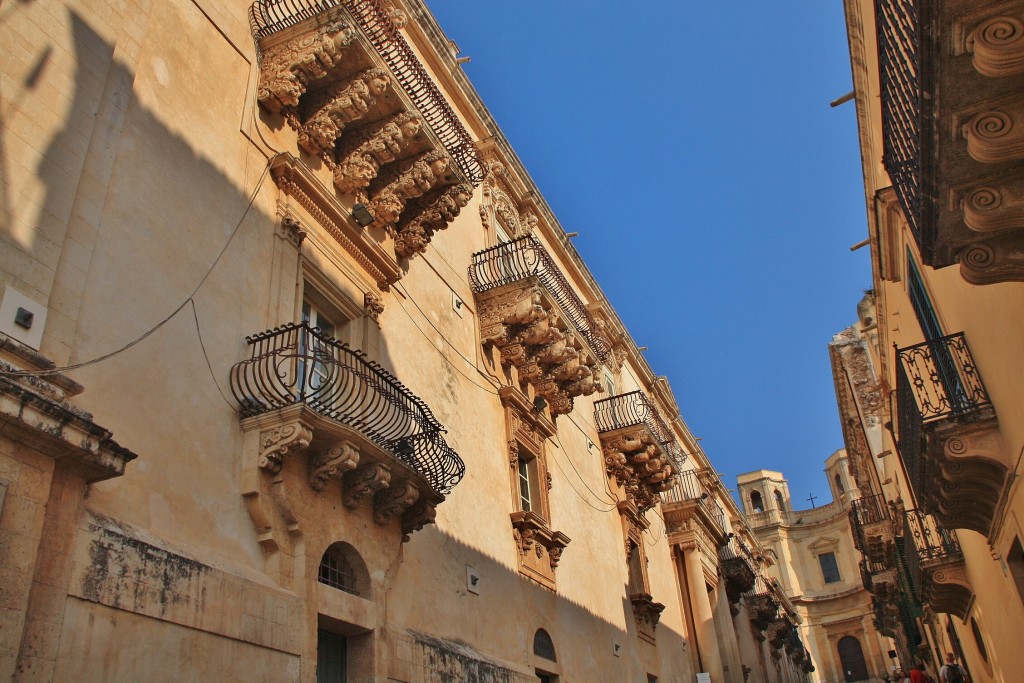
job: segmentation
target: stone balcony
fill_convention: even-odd
[[[966,575],[964,558],[954,532],[944,528],[931,516],[916,510],[907,510],[904,516],[904,538],[906,563],[910,581],[922,604],[928,604],[936,613],[944,612],[966,619],[973,592]]]
[[[601,328],[539,241],[530,235],[475,253],[468,275],[475,295],[480,324],[482,344],[500,352],[500,363],[515,368],[516,380],[531,385],[536,395],[542,397],[554,416],[571,412],[574,398],[601,391],[600,365],[610,357],[610,346]]]
[[[720,572],[725,581],[726,594],[734,617],[739,613],[739,602],[745,593],[755,588],[755,584],[757,576],[755,569],[757,565],[748,547],[734,536],[730,536],[726,542],[718,548],[719,566]]]
[[[709,559],[717,566],[718,560],[717,548],[728,541],[723,508],[712,498],[711,490],[716,489],[717,479],[715,473],[705,470],[687,470],[680,473],[677,481],[667,490],[660,495],[666,527],[674,534],[681,533],[689,533],[697,536]]]
[[[882,495],[872,494],[852,501],[849,515],[855,547],[862,553],[870,565],[886,568],[892,568],[894,529],[889,507]]]
[[[742,598],[747,608],[747,614],[757,639],[763,641],[765,637],[763,633],[776,618],[779,610],[779,603],[775,598],[769,581],[760,573],[756,573],[751,588],[743,593]]]
[[[442,428],[426,405],[389,372],[357,351],[304,324],[289,324],[246,338],[251,350],[251,357],[232,367],[230,388],[239,405],[246,439],[245,476],[247,497],[257,496],[261,489],[257,481],[260,474],[280,476],[286,460],[305,457],[308,489],[323,495],[330,486],[339,489],[344,507],[354,509],[366,503],[372,505],[374,522],[385,526],[398,518],[404,538],[434,520],[436,507],[465,474],[464,462],[444,441]]]
[[[969,0],[929,3],[918,0],[877,0],[876,7],[884,155],[883,160],[924,261],[937,268],[959,263],[962,276],[972,284],[1024,280],[1024,169],[1024,115],[1024,1],[992,3],[984,7]]]
[[[614,478],[641,512],[657,505],[659,494],[671,488],[685,458],[668,427],[655,407],[644,393],[640,390],[595,401],[595,419],[600,438],[608,476]]]
[[[1002,440],[996,415],[963,334],[959,333],[897,350],[897,410],[898,444],[910,483],[923,510],[936,516],[944,527],[971,529],[987,536],[992,533],[1003,507],[1012,463]]]
[[[332,173],[334,189],[349,205],[360,204],[369,215],[360,225],[386,233],[398,258],[408,258],[425,251],[435,232],[446,228],[470,199],[474,186],[480,183],[484,174],[476,147],[468,133],[399,30],[403,14],[375,0],[259,0],[250,7],[250,24],[256,44],[259,67],[258,103],[273,117],[278,116],[297,133],[297,146],[311,165],[322,164]],[[286,194],[295,194],[315,214],[328,213],[332,198],[295,185],[295,165],[276,166],[272,177]],[[345,247],[362,246],[356,238],[339,239]],[[397,279],[394,268],[385,269],[386,281]],[[373,249],[365,246],[363,259],[373,259]]]

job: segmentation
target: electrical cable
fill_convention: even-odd
[[[38,371],[8,371],[0,370],[0,374],[7,376],[21,377],[28,376],[40,377],[54,375],[92,365],[102,362],[122,353],[142,342],[169,322],[189,304],[215,269],[242,226],[269,171],[270,166],[269,159],[251,195],[243,213],[224,245],[210,266],[186,299],[181,302],[169,315],[138,337],[118,348],[95,358],[77,363]]]
[[[190,299],[190,301],[198,339],[208,369],[214,384],[217,388],[218,392],[228,406],[233,412],[238,413],[237,409],[223,391],[217,379],[210,360],[202,337],[202,333],[194,300]]]

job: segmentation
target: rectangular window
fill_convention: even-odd
[[[519,487],[520,493],[520,506],[522,510],[527,512],[532,510],[533,499],[531,481],[535,476],[531,478],[531,470],[530,463],[533,461],[520,458],[518,464]]]
[[[820,554],[818,557],[822,572],[825,584],[839,582],[841,579],[836,558],[833,552]]]

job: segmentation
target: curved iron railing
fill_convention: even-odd
[[[479,185],[485,173],[478,151],[471,137],[413,51],[377,0],[258,0],[250,7],[249,18],[252,35],[258,40],[300,23],[330,9],[341,6],[347,10],[396,78],[423,118],[472,185]]]
[[[680,471],[675,483],[669,490],[661,493],[662,504],[677,503],[696,500],[705,509],[707,513],[715,522],[721,531],[725,532],[725,513],[723,508],[714,500],[701,482],[695,470]]]
[[[922,132],[921,39],[917,0],[876,0],[875,6],[878,47],[883,131],[883,163],[889,175],[912,232],[924,252],[931,246],[921,243],[926,238],[922,218]]]
[[[888,509],[884,497],[879,494],[872,494],[853,501],[849,514],[853,531],[855,547],[863,553],[867,547],[867,540],[864,528],[866,525],[878,523],[888,519]]]
[[[251,349],[251,357],[234,365],[230,376],[231,391],[241,407],[242,416],[247,417],[298,404],[304,404],[321,415],[358,431],[404,464],[424,476],[436,491],[446,494],[464,477],[465,466],[459,455],[447,445],[442,435],[445,430],[432,414],[428,406],[389,372],[363,354],[332,338],[306,323],[289,324],[245,338]]]
[[[610,354],[610,346],[606,339],[599,333],[596,321],[573,289],[550,255],[533,235],[528,235],[512,241],[503,243],[473,254],[469,275],[473,291],[479,293],[535,276],[554,298],[573,325],[601,361],[606,361]]]
[[[922,580],[923,564],[943,560],[949,561],[962,559],[962,553],[955,534],[939,525],[934,517],[917,510],[906,510],[904,517],[904,542],[913,542],[913,552],[905,552],[905,559],[910,581],[918,597],[922,594],[923,586]]]
[[[909,481],[919,500],[924,491],[925,471],[923,429],[926,424],[945,419],[960,419],[992,405],[963,334],[957,333],[897,350],[897,374],[896,378],[898,445],[908,473]]]
[[[677,471],[681,471],[681,465],[688,459],[676,442],[669,427],[664,421],[656,407],[643,391],[638,390],[596,401],[594,405],[596,422],[599,433],[636,425],[644,424],[656,438],[664,451],[672,460]]]

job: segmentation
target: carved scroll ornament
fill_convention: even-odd
[[[325,76],[341,61],[344,51],[352,42],[356,34],[355,29],[346,22],[340,20],[320,27],[315,31],[263,49],[260,65],[260,83],[257,96],[260,103],[274,113],[293,110],[298,107],[299,99],[307,90],[310,83]]]
[[[1011,76],[1024,73],[1024,21],[1018,16],[997,16],[984,21],[971,32],[967,39],[967,49],[973,53],[973,63],[977,71],[984,75],[994,77]]]
[[[322,156],[332,164],[335,141],[341,134],[347,124],[365,116],[376,102],[377,98],[387,90],[391,82],[386,70],[374,68],[364,71],[312,97],[305,120],[298,128],[298,144],[306,151],[315,156]],[[290,117],[291,122],[298,123]]]
[[[377,175],[383,165],[396,161],[421,130],[422,123],[419,117],[411,112],[400,112],[381,121],[370,125],[360,130],[344,141],[345,147],[339,151],[338,158],[334,171],[334,187],[343,194],[353,193],[365,190]]]
[[[444,182],[446,172],[449,167],[450,159],[445,153],[434,150],[423,154],[407,162],[401,163],[397,169],[382,174],[380,178],[383,187],[374,193],[368,205],[369,212],[376,218],[375,224],[381,226],[394,227],[409,200],[422,196]]]
[[[403,217],[398,227],[395,242],[395,250],[398,255],[407,258],[426,251],[427,246],[435,232],[446,229],[470,201],[472,194],[472,187],[468,184],[463,183],[448,187],[438,194],[427,196],[411,201],[406,211],[410,218]]]

